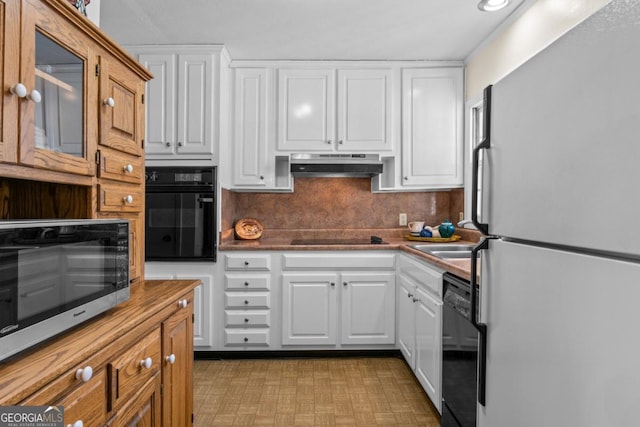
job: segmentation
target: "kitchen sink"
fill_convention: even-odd
[[[410,246],[416,249],[427,254],[443,259],[471,259],[471,251],[475,245],[461,244],[453,244],[449,245],[435,244],[418,244]]]

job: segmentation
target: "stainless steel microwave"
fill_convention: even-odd
[[[26,220],[22,221],[0,221],[0,360],[6,359],[83,322],[129,299],[129,220]]]

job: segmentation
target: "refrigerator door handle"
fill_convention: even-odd
[[[483,323],[478,322],[477,317],[477,309],[479,288],[477,278],[477,271],[478,251],[489,249],[489,240],[497,238],[494,236],[489,236],[484,238],[472,249],[471,256],[471,275],[470,279],[471,289],[471,321],[474,327],[478,330],[479,334],[478,363],[478,385],[477,394],[479,403],[484,406],[486,401],[486,359],[487,353],[486,349],[487,339],[487,325]]]
[[[474,148],[472,158],[472,195],[471,218],[473,223],[483,234],[488,235],[489,233],[489,224],[485,223],[480,223],[478,217],[478,203],[479,171],[479,158],[480,150],[485,149],[489,149],[491,144],[491,94],[492,86],[490,85],[484,89],[484,112],[483,121],[484,135],[482,141]]]

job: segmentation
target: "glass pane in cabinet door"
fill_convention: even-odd
[[[79,157],[84,157],[83,125],[83,87],[84,63],[82,59],[56,43],[41,33],[36,32],[36,56],[35,85],[41,96],[41,102],[36,104],[35,119],[35,139],[36,147]]]

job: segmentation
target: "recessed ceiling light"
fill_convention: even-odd
[[[509,0],[481,0],[478,4],[478,8],[482,11],[490,12],[500,10],[508,5]]]

